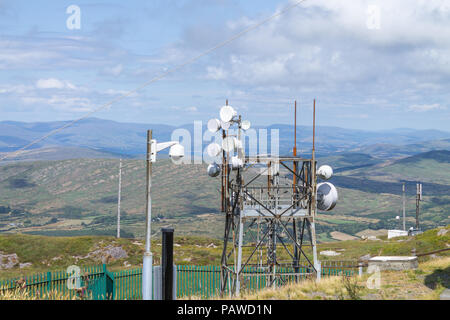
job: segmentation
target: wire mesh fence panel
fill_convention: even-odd
[[[106,299],[129,300],[142,299],[142,268],[139,268],[109,272],[105,265],[82,267],[79,274],[62,271],[54,271],[32,275],[25,277],[4,280],[0,280],[0,293],[19,289],[31,297],[46,299],[51,294],[56,294],[63,299],[71,299],[75,298],[101,300]],[[202,266],[188,265],[177,265],[176,270],[176,292],[177,298],[195,297],[206,299],[219,296],[221,292],[221,267],[213,265]],[[262,267],[247,266],[241,270],[239,277],[241,292],[251,292],[269,287],[274,285],[279,286],[311,278],[315,274],[311,268],[303,266],[295,267],[277,267],[273,273]],[[322,277],[343,275],[350,276],[358,275],[357,263],[350,264],[329,262],[320,269]],[[229,276],[224,290],[225,298],[229,295],[232,282],[231,276]],[[231,272],[235,272],[231,266]]]

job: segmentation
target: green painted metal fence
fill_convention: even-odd
[[[107,293],[112,291],[113,283],[112,274],[106,269],[106,265],[95,266],[80,268],[80,274],[70,273],[63,271],[55,271],[37,274],[20,278],[11,279],[0,282],[0,291],[22,289],[30,296],[44,297],[56,292],[66,298],[71,299],[77,297],[99,300],[111,298]],[[79,281],[78,285],[74,285],[78,277]]]
[[[13,290],[17,288],[24,288],[29,295],[42,297],[51,292],[57,292],[67,298],[73,298],[77,297],[97,300],[112,299],[123,300],[142,299],[142,269],[138,268],[113,272],[108,271],[106,265],[80,268],[80,274],[70,273],[63,271],[56,271],[38,274],[18,279],[0,281],[0,290]],[[197,296],[206,299],[217,295],[220,291],[220,266],[202,266],[178,265],[177,270],[177,298]],[[241,291],[251,291],[263,289],[269,285],[266,271],[257,267],[246,267],[242,272]],[[293,281],[305,279],[311,271],[304,267],[300,267],[295,276],[293,268],[277,268],[276,272],[279,286]],[[322,276],[335,276],[340,275],[353,276],[355,273],[354,269],[333,267],[322,267]],[[78,275],[79,282],[79,289],[70,289],[70,285]],[[229,283],[227,283],[227,291],[229,288]]]

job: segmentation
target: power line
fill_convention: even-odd
[[[9,153],[0,158],[0,162],[10,157],[18,155],[30,147],[67,128],[82,120],[83,120],[89,117],[93,114],[110,106],[137,92],[155,82],[162,79],[168,75],[177,71],[192,63],[206,55],[228,44],[260,26],[289,11],[298,6],[307,0],[301,0],[287,6],[282,10],[254,25],[240,32],[228,39],[220,43],[198,55],[186,61],[179,65],[172,68],[158,76],[157,76],[138,87],[110,101],[91,111],[82,117],[74,120],[64,125],[33,141],[14,152]]]

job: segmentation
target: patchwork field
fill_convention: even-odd
[[[118,176],[119,161],[115,159],[74,159],[57,161],[22,162],[0,166],[0,233],[26,233],[59,236],[114,235],[116,231]],[[394,218],[402,212],[401,183],[405,180],[407,188],[407,227],[415,225],[415,184],[417,180],[423,181],[424,199],[421,203],[420,225],[425,229],[449,224],[450,202],[450,151],[435,151],[395,161],[381,161],[367,155],[347,154],[319,159],[319,163],[331,163],[336,172],[330,181],[338,187],[339,201],[333,212],[319,213],[317,230],[319,242],[340,239],[332,236],[330,232],[338,232],[357,237],[361,231],[368,229],[374,230],[399,228],[399,222]],[[206,165],[175,165],[171,161],[162,159],[153,167],[152,210],[154,232],[158,233],[161,227],[174,226],[177,233],[185,235],[200,235],[216,238],[222,238],[225,220],[219,210],[219,178],[210,178],[206,173]],[[141,160],[124,160],[122,183],[121,220],[123,237],[143,237],[145,225],[145,162]]]

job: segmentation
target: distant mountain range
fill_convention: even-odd
[[[19,160],[59,160],[73,157],[82,158],[92,158],[141,157],[145,154],[146,146],[146,129],[152,129],[154,137],[161,141],[167,141],[171,139],[172,132],[178,128],[187,129],[194,138],[194,124],[189,124],[177,127],[167,125],[153,124],[124,123],[94,118],[87,118],[51,136],[45,140],[35,145],[27,152],[12,159]],[[370,155],[379,158],[403,157],[436,149],[450,150],[450,132],[431,130],[400,129],[379,131],[369,131],[346,129],[335,127],[317,126],[316,131],[316,149],[319,156],[326,156],[331,154],[352,152]],[[0,153],[13,152],[52,131],[68,123],[63,121],[30,123],[10,121],[2,121],[0,125]],[[275,124],[265,127],[258,126],[254,129],[267,129],[269,144],[268,149],[270,153],[270,139],[271,129],[278,129],[280,140],[280,154],[286,154],[291,152],[294,139],[294,129],[293,125]],[[312,128],[307,126],[298,126],[297,131],[297,148],[303,156],[310,152],[312,141]],[[203,148],[207,145],[211,141],[204,141]],[[206,127],[202,126],[203,135],[206,131]]]

